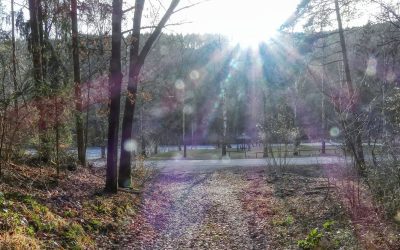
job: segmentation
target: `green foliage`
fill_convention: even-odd
[[[35,198],[30,195],[22,195],[18,193],[8,193],[4,196],[3,194],[3,209],[0,213],[0,217],[6,222],[3,226],[2,230],[11,231],[26,231],[27,235],[31,235],[37,232],[54,232],[57,228],[57,221],[53,220],[46,220],[46,219],[50,213],[49,209],[45,206],[39,203]],[[14,204],[22,205],[19,210],[15,210]]]
[[[25,204],[29,206],[29,208],[34,209],[32,210],[38,213],[44,214],[44,213],[48,212],[48,208],[45,206],[38,203],[32,196],[28,195],[21,200],[25,203]]]
[[[101,221],[97,219],[91,219],[89,222],[90,229],[95,230],[93,231],[98,231],[102,229],[103,227],[103,225]]]
[[[397,164],[395,159],[394,161],[388,160],[386,162],[382,162],[378,163],[378,166],[371,167],[368,171],[368,182],[373,195],[375,199],[381,203],[385,210],[388,217],[391,219],[396,216],[399,211],[400,203],[400,181],[398,177],[400,176],[400,165]]]
[[[323,228],[327,231],[331,231],[333,226],[334,226],[336,222],[332,220],[328,220],[323,224]]]
[[[293,224],[294,223],[294,219],[292,215],[288,215],[287,217],[282,220],[275,220],[273,221],[273,225],[280,226],[289,226]]]
[[[0,208],[4,206],[5,200],[4,193],[2,192],[0,192]]]
[[[95,201],[93,205],[92,203],[92,207],[97,213],[101,214],[105,214],[109,212],[109,208],[107,208],[107,206],[100,201]]]
[[[37,214],[33,214],[29,220],[29,224],[31,224],[35,230],[36,231],[49,232],[53,232],[57,229],[57,225],[54,222],[50,221],[44,221],[42,217],[41,216]]]
[[[33,226],[29,226],[25,228],[26,234],[32,237],[36,236],[35,235],[35,231],[36,232],[34,227]]]
[[[85,237],[85,233],[83,228],[82,227],[82,226],[77,223],[73,222],[74,223],[71,223],[67,226],[64,229],[62,236],[67,246],[72,249],[83,249],[83,246],[79,243],[81,243],[83,237]]]
[[[71,218],[76,216],[76,213],[75,212],[71,210],[68,210],[64,212],[64,217],[66,217]]]
[[[333,220],[328,220],[323,223],[323,230],[321,231],[317,228],[312,229],[305,239],[297,241],[297,245],[302,249],[338,249],[344,246],[344,245],[348,246],[356,243],[353,233],[349,230],[345,229],[335,229],[337,222]]]
[[[335,232],[331,232],[331,234],[330,236],[333,247],[338,248],[342,247],[342,246],[345,242],[347,245],[351,245],[351,243],[356,244],[355,239],[352,232],[349,230],[344,229],[340,229]]]
[[[84,234],[84,230],[83,229],[79,224],[75,223],[70,223],[65,229],[63,235],[66,239],[70,240],[74,240],[78,237]]]
[[[9,209],[4,208],[1,212],[0,210],[0,221],[2,221],[2,223],[0,225],[0,230],[3,231],[12,231],[16,229],[17,227],[21,225],[21,218],[19,214]]]
[[[322,232],[319,232],[318,228],[315,228],[311,230],[311,231],[304,240],[299,240],[297,243],[298,246],[303,249],[312,249],[318,246],[319,243],[321,239],[324,235]]]

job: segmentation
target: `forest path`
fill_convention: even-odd
[[[400,240],[398,230],[385,220],[382,214],[378,213],[369,194],[364,188],[355,189],[356,182],[344,181],[341,176],[342,166],[334,165],[302,165],[273,170],[269,167],[233,167],[203,171],[186,172],[176,171],[165,172],[161,171],[147,184],[142,195],[142,203],[137,213],[127,224],[118,241],[118,249],[298,249],[298,240],[304,239],[312,229],[319,228],[325,235],[320,249],[397,249]],[[355,196],[363,197],[357,206],[351,206]],[[329,231],[324,230],[323,225],[329,221],[334,224]]]
[[[253,215],[245,211],[244,195],[249,186],[251,178],[238,171],[216,171],[207,173],[188,174],[182,173],[162,173],[152,183],[144,194],[143,201],[143,206],[140,213],[129,227],[129,236],[124,238],[120,248],[127,249],[258,249],[268,249],[268,237],[256,228],[263,225],[257,225],[254,220]]]

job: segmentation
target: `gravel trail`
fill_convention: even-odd
[[[164,173],[157,177],[145,192],[139,222],[137,218],[130,226],[131,237],[124,239],[123,249],[260,249],[260,240],[254,240],[254,234],[250,232],[253,226],[246,211],[245,212],[239,196],[246,188],[248,183],[243,174],[239,174],[234,171],[217,171],[210,173],[197,174],[173,173]],[[267,240],[263,239],[263,249]]]

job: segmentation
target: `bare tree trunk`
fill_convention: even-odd
[[[119,121],[120,107],[121,85],[122,80],[121,63],[121,40],[122,36],[121,32],[122,10],[122,0],[113,0],[112,25],[112,48],[110,64],[110,70],[109,83],[110,87],[109,118],[107,154],[107,159],[106,182],[105,190],[109,192],[117,192],[118,170],[117,166],[118,146],[118,139]]]
[[[321,143],[321,154],[325,154],[326,152],[325,134],[326,128],[326,122],[325,103],[325,93],[324,95],[325,87],[325,53],[326,43],[324,38],[323,43],[323,56],[322,69],[322,73],[321,86],[322,92],[321,97],[322,95],[321,106],[321,121],[322,119],[321,126],[322,130]]]
[[[16,75],[17,75],[16,68],[16,52],[15,33],[15,19],[14,4],[14,0],[11,0],[11,14],[12,36],[12,76],[14,87],[14,94],[15,92],[14,101],[14,106],[16,117],[18,117],[18,97],[17,99],[18,93],[18,87]]]
[[[4,161],[3,160],[3,149],[5,140],[6,130],[6,123],[7,105],[4,109],[3,115],[0,116],[1,117],[0,122],[1,120],[0,127],[1,125],[1,130],[0,149],[0,177],[2,177],[2,169]],[[3,68],[2,82],[1,80],[2,85],[3,95],[5,95],[5,82],[6,72]],[[5,100],[5,97],[3,97],[3,100]]]
[[[220,71],[217,75],[216,78],[216,82],[219,82],[221,87],[220,86],[221,95],[222,117],[223,122],[222,127],[222,129],[223,133],[221,143],[222,151],[221,149],[222,155],[222,156],[226,156],[226,140],[227,124],[227,120],[226,99],[226,95],[224,81],[228,75],[230,67],[229,66],[235,54],[236,52],[237,54],[238,47],[236,47],[227,57],[224,62]],[[220,141],[218,141],[218,147],[219,149],[219,145]]]
[[[268,94],[264,92],[267,90],[264,90],[262,95],[263,103],[263,123],[265,135],[264,133],[263,137],[264,135],[263,142],[263,156],[264,158],[268,157],[268,138],[266,130],[267,118],[267,112],[266,103],[267,105],[266,94]]]
[[[77,141],[78,157],[79,161],[83,167],[86,165],[85,153],[84,136],[84,131],[82,114],[82,110],[83,104],[82,104],[81,81],[80,73],[79,42],[78,32],[77,9],[77,0],[71,0],[71,9],[72,31],[72,37],[73,59],[74,78],[75,100],[75,108],[76,108],[75,112]]]
[[[85,156],[86,158],[86,154],[88,145],[88,136],[89,118],[90,111],[89,107],[90,103],[90,98],[91,80],[91,67],[90,56],[90,52],[88,52],[88,69],[89,77],[87,83],[87,95],[86,100],[87,98],[86,111],[86,117],[84,133],[85,137],[84,146],[85,144],[84,151]]]
[[[42,87],[44,83],[43,66],[42,61],[42,49],[40,31],[39,14],[40,0],[29,0],[30,24],[31,32],[30,41],[30,45],[32,57],[33,67],[33,75],[35,83],[35,100],[36,106],[39,112],[39,125],[38,123],[39,131],[40,144],[39,149],[39,156],[41,160],[45,162],[49,161],[49,151],[47,145],[48,142],[46,134],[47,125],[46,124],[43,103],[43,99],[41,91]]]
[[[226,156],[227,152],[226,145],[227,124],[227,116],[226,97],[226,91],[224,81],[221,82],[222,100],[222,112],[223,124],[223,128],[222,147],[222,156]]]
[[[47,22],[44,22],[44,19],[45,15],[44,11],[47,11],[47,2],[45,1],[39,0],[40,4],[38,6],[39,9],[38,14],[39,27],[40,41],[42,52],[41,51],[42,59],[42,64],[43,78],[46,79],[47,73],[47,65],[48,61],[46,55],[46,42],[48,42],[48,38],[47,27]],[[45,8],[43,8],[43,3],[45,6]]]
[[[30,43],[31,48],[33,63],[33,72],[34,76],[35,84],[39,85],[42,84],[43,78],[42,65],[41,58],[42,60],[41,53],[41,47],[39,35],[39,31],[38,12],[39,9],[38,6],[40,4],[39,0],[29,0],[30,21],[31,35],[30,39],[31,45]]]
[[[125,150],[125,145],[128,145],[130,140],[132,140],[133,119],[136,102],[137,91],[139,80],[139,75],[141,66],[138,62],[139,58],[140,32],[142,16],[145,0],[136,0],[133,24],[132,42],[130,46],[129,78],[128,83],[128,94],[126,98],[125,107],[123,118],[122,128],[121,151],[119,174],[119,178],[118,183],[120,187],[131,187],[131,149],[127,148]]]
[[[59,141],[60,137],[59,120],[58,100],[57,95],[56,94],[55,97],[55,108],[56,122],[55,126],[56,138],[56,170],[57,178],[59,178],[60,170],[59,152],[59,145],[60,145]]]
[[[146,157],[146,144],[144,135],[143,124],[143,107],[144,103],[142,103],[140,110],[140,133],[141,149],[141,156]]]
[[[139,82],[139,74],[146,58],[152,46],[161,33],[163,28],[178,4],[179,4],[180,0],[173,0],[157,26],[144,45],[139,54],[140,37],[142,14],[145,0],[136,0],[132,34],[132,42],[130,46],[129,76],[128,83],[128,92],[125,104],[122,127],[121,152],[119,174],[119,178],[118,182],[120,187],[131,187],[131,149],[123,147],[129,144],[130,140],[132,140],[133,118],[136,104],[137,90]]]
[[[350,108],[350,119],[342,121],[345,131],[345,135],[349,141],[350,148],[353,152],[358,170],[361,175],[365,175],[365,162],[362,143],[362,137],[361,124],[357,117],[359,109],[359,105],[355,101],[355,94],[350,72],[349,62],[347,52],[346,45],[342,23],[339,5],[338,0],[335,0],[335,8],[338,26],[341,47],[342,51],[343,61],[349,100],[350,104],[349,106]]]
[[[106,149],[105,151],[106,147],[103,145],[101,145],[101,158],[104,159],[106,155]]]
[[[183,97],[182,114],[182,134],[183,152],[183,157],[185,158],[187,157],[187,153],[186,136],[186,124],[185,107],[185,93],[184,91]]]

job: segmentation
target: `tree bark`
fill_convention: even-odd
[[[78,28],[77,13],[77,0],[71,0],[71,10],[72,32],[72,39],[73,59],[74,79],[75,101],[76,138],[77,143],[78,155],[78,159],[81,165],[84,166],[86,165],[85,149],[84,136],[84,131],[82,111],[83,104],[82,97],[81,84],[80,69],[79,46]]]
[[[44,19],[43,10],[43,5],[42,7],[43,1],[42,0],[38,0],[38,21],[39,33],[39,37],[41,48],[42,66],[42,70],[43,78],[45,81],[47,74],[47,59],[45,55],[46,51],[46,46],[45,42],[49,41],[44,39],[45,33],[48,38],[48,35],[44,30],[43,24],[44,26],[43,17]],[[44,1],[45,5],[46,3],[46,1]]]
[[[187,153],[186,136],[186,124],[185,107],[185,90],[183,93],[182,117],[182,134],[183,152],[183,157],[185,158],[187,157]]]
[[[222,109],[223,127],[222,146],[222,157],[226,156],[227,152],[226,144],[227,126],[227,116],[226,97],[226,90],[225,85],[223,80],[220,84],[221,84],[221,88],[222,94],[221,96],[222,100]]]
[[[105,191],[110,192],[117,192],[118,186],[117,187],[118,171],[117,165],[118,147],[118,139],[119,121],[120,107],[121,85],[122,80],[121,63],[121,40],[122,36],[121,32],[122,10],[122,0],[113,0],[112,23],[112,48],[110,64],[110,68],[109,83],[110,87],[109,106],[109,123],[108,132],[107,155],[106,184]]]
[[[16,116],[18,117],[18,87],[16,75],[17,75],[16,68],[16,52],[15,33],[15,21],[14,4],[14,0],[11,0],[11,14],[12,36],[12,76],[14,87],[14,95],[15,93],[14,100],[14,107]]]
[[[84,145],[85,145],[84,150],[85,158],[86,156],[86,155],[88,144],[88,135],[89,121],[90,109],[89,107],[90,103],[90,99],[91,81],[92,75],[91,68],[90,53],[89,50],[87,54],[88,66],[88,70],[89,76],[87,82],[87,94],[86,98],[87,102],[86,107],[86,118],[84,132],[84,138],[85,136]]]
[[[127,96],[125,104],[122,127],[121,152],[119,174],[119,178],[118,182],[120,187],[131,187],[131,163],[132,153],[130,149],[126,147],[132,139],[133,122],[133,118],[136,104],[137,90],[139,82],[139,74],[146,58],[152,46],[161,33],[163,28],[178,4],[179,4],[180,0],[173,0],[162,18],[153,32],[145,43],[139,54],[140,37],[142,14],[144,6],[145,0],[136,0],[132,34],[132,41],[130,47],[129,75],[128,82]]]
[[[33,76],[35,84],[35,104],[39,112],[39,116],[38,127],[40,144],[39,149],[39,156],[42,161],[47,162],[50,160],[50,154],[47,145],[48,142],[46,134],[47,127],[45,119],[45,113],[43,105],[43,99],[41,90],[44,83],[43,67],[42,58],[42,48],[40,32],[39,13],[40,0],[29,0],[30,26],[31,30],[30,43],[30,47],[32,56],[33,68]]]
[[[133,119],[136,102],[136,98],[139,79],[140,67],[139,58],[140,33],[142,16],[145,0],[136,0],[135,5],[132,40],[130,47],[129,75],[128,84],[128,94],[126,98],[122,127],[121,152],[120,162],[119,177],[118,183],[120,187],[131,187],[131,149],[125,147],[132,139]]]
[[[340,42],[342,52],[346,83],[348,92],[349,108],[350,118],[342,121],[344,129],[345,135],[347,137],[349,148],[352,152],[355,158],[356,164],[360,175],[365,175],[365,162],[362,143],[361,124],[357,117],[359,109],[359,105],[355,102],[355,94],[351,76],[350,71],[349,63],[346,46],[340,11],[338,0],[335,0],[335,10],[337,19]]]
[[[269,157],[268,156],[268,138],[266,130],[267,126],[267,102],[266,97],[267,93],[265,92],[268,90],[264,90],[262,94],[263,106],[263,121],[264,133],[266,133],[262,136],[264,136],[263,141],[263,158]]]
[[[326,145],[325,141],[326,129],[326,121],[325,102],[325,93],[324,95],[325,87],[325,54],[326,42],[324,37],[323,39],[323,43],[322,47],[323,53],[322,67],[321,86],[322,93],[321,94],[322,99],[321,100],[321,148],[321,154],[325,154],[326,152]],[[321,29],[322,31],[322,26]]]
[[[38,10],[39,10],[38,5],[40,4],[39,0],[29,0],[30,23],[31,33],[30,42],[30,46],[32,55],[33,65],[33,74],[36,87],[40,87],[43,81],[42,63],[41,48],[39,33]],[[39,95],[38,91],[35,92],[36,96]]]

